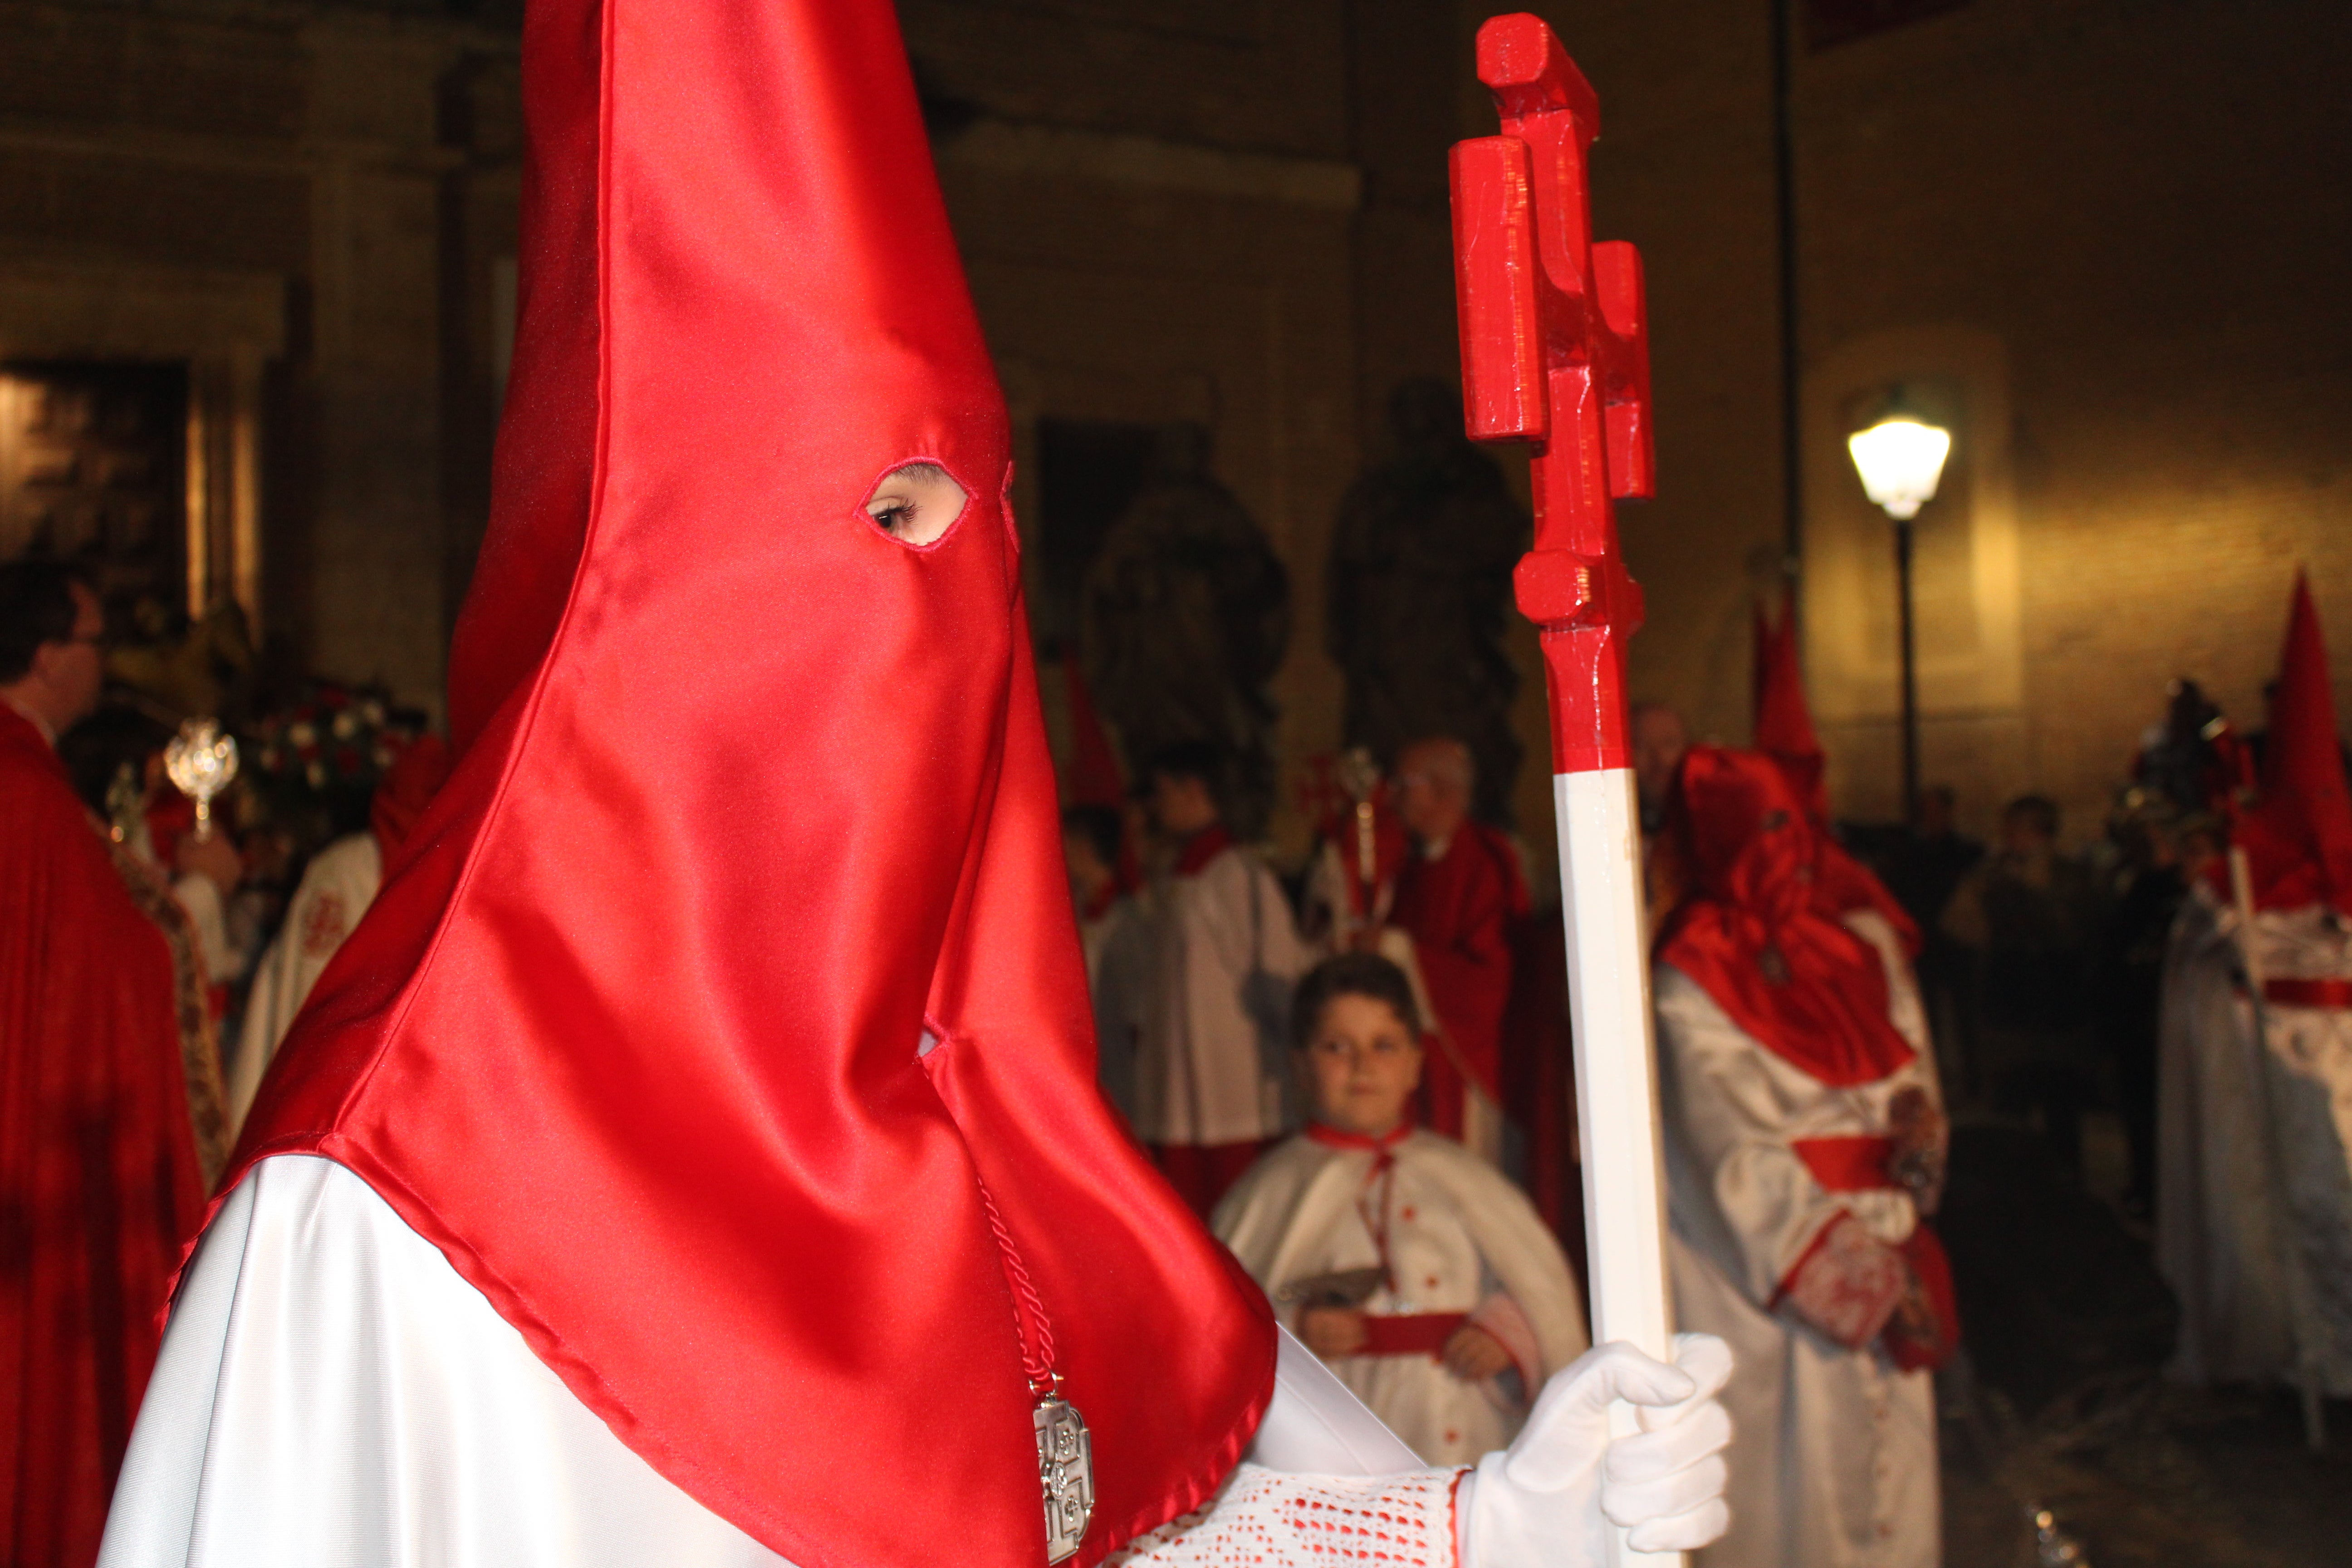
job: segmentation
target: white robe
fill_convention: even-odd
[[[1149,1143],[1210,1146],[1257,1142],[1278,1134],[1286,1125],[1287,986],[1310,967],[1318,954],[1297,934],[1288,901],[1275,876],[1254,856],[1237,847],[1223,849],[1193,875],[1168,878],[1153,888],[1150,952],[1137,1021],[1136,1132]],[[1248,994],[1253,988],[1260,994],[1255,1014]]]
[[[1509,1442],[1524,1420],[1530,1393],[1591,1346],[1578,1291],[1566,1257],[1528,1201],[1487,1163],[1450,1140],[1420,1131],[1399,1142],[1387,1203],[1391,1279],[1361,1303],[1372,1314],[1462,1312],[1496,1335],[1513,1352],[1517,1373],[1469,1384],[1428,1355],[1349,1356],[1333,1363],[1333,1372],[1429,1464],[1466,1464]],[[1334,1148],[1301,1134],[1283,1143],[1256,1163],[1221,1202],[1212,1226],[1271,1297],[1285,1325],[1295,1328],[1302,1307],[1279,1300],[1283,1288],[1310,1277],[1379,1266],[1377,1243],[1358,1205],[1375,1157],[1368,1150]]]
[[[1769,1303],[1815,1238],[1842,1208],[1888,1246],[1907,1240],[1918,1221],[1910,1195],[1892,1189],[1832,1194],[1817,1183],[1791,1145],[1800,1138],[1885,1135],[1894,1095],[1914,1085],[1936,1095],[1936,1078],[1916,994],[1893,931],[1876,914],[1855,914],[1846,923],[1878,948],[1889,973],[1892,1021],[1918,1056],[1885,1080],[1854,1088],[1831,1088],[1772,1053],[1740,1028],[1695,981],[1666,963],[1657,966],[1655,990],[1673,1225],[1669,1248],[1678,1327],[1719,1335],[1730,1344],[1737,1369],[1722,1397],[1733,1418],[1727,1535],[1696,1556],[1702,1568],[1933,1568],[1940,1560],[1939,1488],[1932,1376],[1898,1369],[1877,1345],[1852,1351]]]
[[[297,1014],[328,963],[377,895],[382,880],[382,854],[373,832],[338,838],[314,857],[287,909],[279,931],[261,958],[248,997],[236,1053],[229,1066],[226,1087],[231,1129],[240,1127],[252,1104],[264,1073]]]
[[[687,1495],[622,1443],[530,1351],[520,1332],[357,1176],[320,1157],[282,1156],[262,1162],[235,1190],[205,1237],[177,1300],[119,1482],[100,1558],[100,1568],[791,1568],[784,1560]],[[1307,1563],[1326,1561],[1291,1524],[1306,1508],[1379,1514],[1435,1565],[1454,1561],[1454,1470],[1429,1470],[1286,1335],[1278,1358],[1276,1397],[1250,1454],[1207,1509],[1139,1542],[1121,1562]]]
[[[2303,1290],[2315,1371],[2326,1394],[2352,1397],[2352,1010],[2267,1002],[2266,1053],[2256,1047],[2252,1007],[2242,993],[2238,916],[2202,889],[2184,906],[2167,956],[2160,1041],[2158,1261],[2182,1306],[2181,1335],[2172,1373],[2189,1383],[2294,1381],[2299,1373],[2294,1292]],[[2352,933],[2319,908],[2257,913],[2253,933],[2256,962],[2266,979],[2352,979]]]

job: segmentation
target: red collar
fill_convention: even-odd
[[[1388,1133],[1376,1136],[1340,1130],[1318,1121],[1308,1121],[1304,1131],[1308,1138],[1328,1147],[1352,1150],[1369,1150],[1386,1155],[1417,1130],[1412,1119],[1408,1117]]]
[[[1234,845],[1232,834],[1223,823],[1217,823],[1199,831],[1185,842],[1175,867],[1175,874],[1181,878],[1198,875],[1219,855]]]

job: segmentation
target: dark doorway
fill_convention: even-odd
[[[176,364],[0,362],[0,560],[33,555],[79,562],[95,573],[110,610],[144,605],[171,617],[184,613],[188,596],[186,446],[189,391],[186,366]]]
[[[1041,649],[1076,645],[1080,634],[1083,581],[1108,531],[1137,495],[1148,472],[1156,437],[1155,426],[1045,419],[1037,428],[1040,510],[1038,542],[1041,556],[1036,581],[1040,601],[1032,606],[1033,626]]]

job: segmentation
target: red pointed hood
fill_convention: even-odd
[[[1817,903],[1832,915],[1868,907],[1885,917],[1914,958],[1925,945],[1915,921],[1875,875],[1830,837],[1831,815],[1826,787],[1826,757],[1809,711],[1798,641],[1793,593],[1785,593],[1777,627],[1758,605],[1755,617],[1754,748],[1776,762],[1820,837],[1813,880]]]
[[[2237,840],[2249,853],[2257,904],[2265,908],[2299,907],[2321,901],[2352,913],[2352,812],[2322,629],[2305,574],[2297,574],[2263,762],[2259,804],[2239,823]]]
[[[1785,595],[1778,626],[1773,626],[1759,605],[1756,612],[1757,660],[1754,679],[1754,749],[1773,757],[1787,773],[1801,802],[1817,823],[1826,823],[1830,813],[1825,784],[1825,754],[1811,721],[1804,688],[1792,596]]]
[[[622,1439],[689,1494],[803,1568],[930,1563],[1037,1568],[1045,1545],[1024,1358],[1045,1357],[1093,1430],[1098,1500],[1081,1562],[1199,1503],[1237,1460],[1271,1395],[1273,1328],[1262,1298],[1140,1159],[1095,1089],[1090,1017],[1019,589],[1006,415],[960,269],[887,0],[533,0],[523,39],[529,132],[520,324],[489,533],[451,661],[457,769],[411,835],[399,870],[324,978],[249,1122],[240,1161],[307,1149],[345,1163],[436,1245]],[[943,539],[914,548],[879,531],[862,509],[877,477],[913,459],[947,468],[970,497]],[[1034,1287],[1017,1306],[996,1216]]]

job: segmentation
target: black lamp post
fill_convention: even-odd
[[[1868,497],[1886,512],[1895,526],[1898,604],[1903,811],[1906,824],[1916,819],[1919,790],[1918,729],[1913,584],[1913,521],[1922,506],[1935,496],[1951,446],[1950,431],[1901,409],[1900,400],[1872,426],[1848,437],[1849,450]]]

